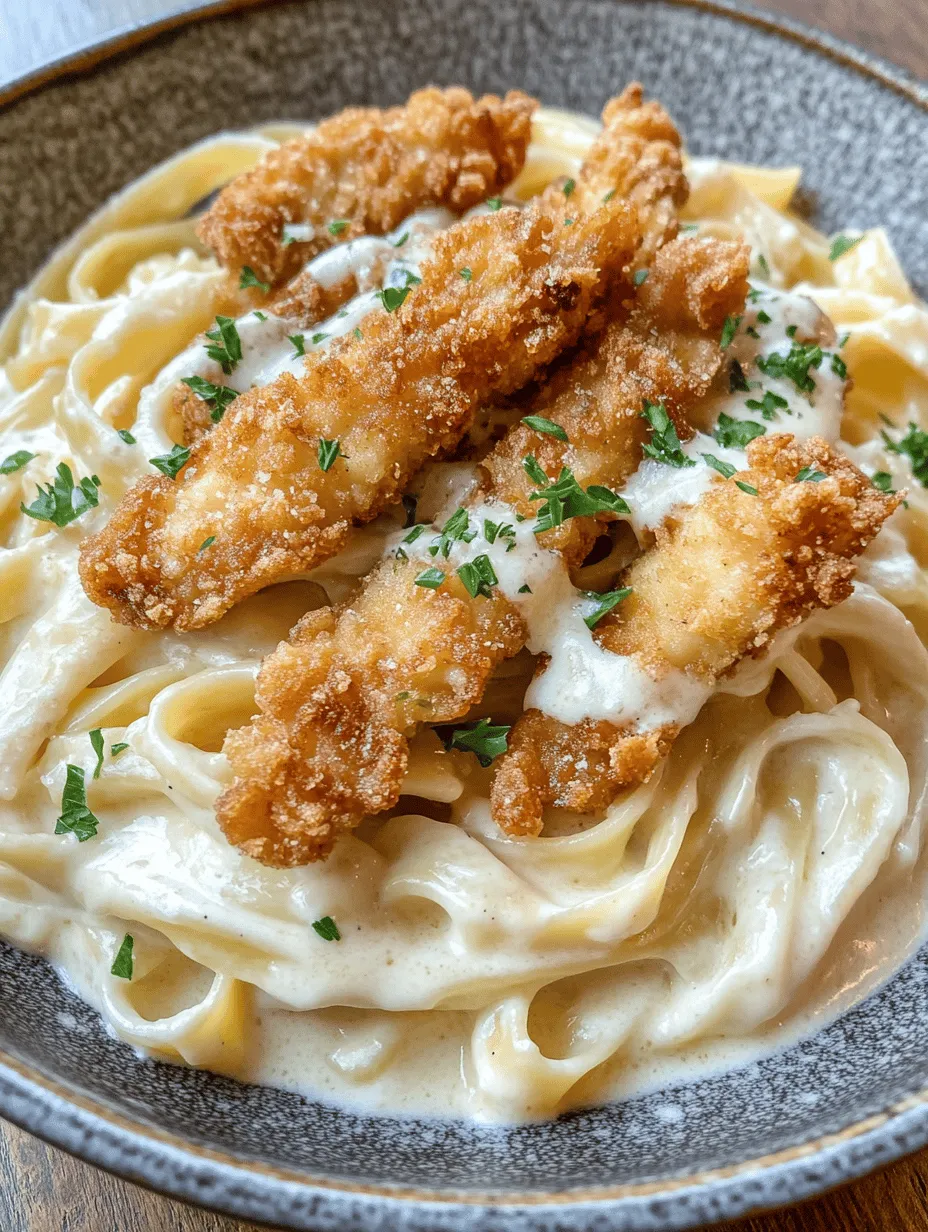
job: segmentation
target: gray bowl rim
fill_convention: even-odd
[[[724,1168],[657,1182],[550,1193],[487,1195],[308,1180],[303,1174],[204,1148],[124,1116],[0,1050],[0,1115],[40,1139],[116,1176],[193,1205],[267,1226],[305,1232],[616,1232],[673,1232],[797,1203],[864,1176],[928,1145],[928,1087],[837,1133]],[[101,39],[88,41],[8,82],[0,91],[0,110],[28,94],[53,87],[64,77],[91,72],[105,61],[193,23],[272,5],[279,0],[204,0],[163,19],[129,23]],[[928,85],[897,65],[806,23],[733,0],[660,0],[664,3],[723,17],[784,37],[895,90],[928,113]]]

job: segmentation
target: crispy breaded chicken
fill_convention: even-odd
[[[631,596],[595,627],[594,638],[605,651],[630,657],[656,681],[677,670],[709,687],[746,657],[763,654],[775,634],[799,621],[812,610],[836,605],[849,595],[857,557],[902,499],[900,495],[883,493],[843,455],[819,437],[798,446],[788,434],[758,438],[748,446],[749,469],[713,486],[694,506],[680,509],[658,533],[657,542],[628,568],[617,585],[631,587]],[[494,819],[511,834],[539,834],[545,805],[553,804],[582,812],[607,806],[621,788],[645,780],[675,739],[679,728],[671,725],[642,730],[587,719],[571,727],[536,710],[528,710],[511,730],[508,751],[497,765],[491,796]],[[818,481],[796,481],[802,473],[825,475]],[[737,487],[739,480],[757,493]]]
[[[262,281],[274,283],[293,276],[307,261],[331,245],[365,234],[385,234],[421,205],[444,204],[456,211],[464,211],[505,187],[521,169],[531,133],[531,116],[538,103],[520,91],[510,91],[503,100],[490,94],[477,100],[460,86],[442,90],[433,87],[415,92],[404,105],[388,109],[350,108],[320,123],[311,133],[290,140],[262,157],[254,168],[237,177],[221,193],[199,224],[198,235],[231,271],[248,265]],[[311,238],[284,244],[284,225],[300,223],[311,228]],[[333,235],[328,226],[335,221],[348,223]]]
[[[127,494],[104,530],[82,544],[81,578],[89,597],[136,627],[192,629],[209,624],[235,603],[274,581],[306,571],[340,549],[353,523],[367,521],[397,500],[411,477],[428,458],[452,450],[463,437],[477,405],[522,387],[578,339],[590,316],[610,294],[619,299],[630,292],[629,269],[644,233],[664,235],[669,225],[659,203],[685,194],[678,142],[666,139],[663,113],[648,105],[643,116],[634,108],[620,108],[595,145],[595,173],[580,169],[575,198],[559,188],[547,191],[523,210],[506,209],[462,221],[436,238],[432,257],[422,267],[422,280],[394,313],[377,310],[363,321],[363,330],[310,357],[302,379],[288,374],[236,398],[216,428],[197,444],[176,481],[158,476],[143,480]],[[336,440],[340,449],[325,471],[319,458]],[[212,536],[208,553],[199,549]]]
[[[334,611],[310,614],[263,664],[258,681],[259,715],[252,726],[230,733],[224,746],[237,778],[217,804],[217,818],[231,840],[265,863],[298,863],[325,856],[340,833],[397,802],[407,765],[408,741],[419,723],[453,722],[479,702],[494,667],[523,648],[528,633],[517,604],[496,588],[472,594],[450,560],[426,552],[433,535],[416,531],[404,554],[380,563],[349,602]],[[465,513],[493,501],[511,530],[518,513],[534,520],[539,506],[530,499],[536,486],[521,461],[532,453],[552,478],[566,465],[586,484],[620,484],[641,457],[642,399],[665,400],[685,431],[685,410],[706,393],[722,359],[718,339],[724,317],[744,303],[749,253],[743,245],[682,238],[660,251],[637,298],[589,349],[565,368],[531,410],[563,428],[567,443],[522,424],[511,429],[484,461],[482,490],[465,505]],[[573,518],[537,537],[554,563],[579,564],[609,513]],[[483,542],[479,515],[472,524],[474,553]],[[429,567],[439,572],[424,586],[422,572]]]

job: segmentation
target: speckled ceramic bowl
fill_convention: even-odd
[[[179,1197],[287,1228],[478,1232],[589,1232],[687,1227],[806,1197],[928,1143],[928,948],[886,986],[813,1040],[745,1070],[621,1105],[572,1114],[554,1123],[504,1130],[349,1115],[292,1095],[141,1060],[105,1034],[94,1014],[65,990],[45,963],[3,946],[0,957],[0,1114],[95,1163]],[[891,69],[827,38],[716,3],[629,3],[607,0],[304,0],[186,24],[128,52],[117,47],[81,75],[63,76],[60,65],[31,93],[21,83],[0,115],[0,304],[99,203],[156,162],[214,130],[280,118],[317,117],[354,102],[390,103],[426,82],[462,82],[480,91],[522,86],[550,103],[596,112],[615,87],[637,76],[679,117],[693,151],[772,163],[803,163],[809,205],[823,227],[887,223],[911,275],[924,292],[928,283],[928,92]]]

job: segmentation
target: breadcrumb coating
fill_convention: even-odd
[[[262,281],[276,283],[293,276],[306,262],[330,246],[366,234],[386,234],[417,208],[435,203],[462,212],[504,188],[520,172],[531,133],[531,116],[538,103],[520,91],[511,91],[502,99],[491,94],[476,100],[465,88],[429,88],[415,92],[404,105],[388,109],[350,108],[320,123],[310,134],[291,139],[262,157],[256,165],[226,186],[199,224],[198,235],[232,272],[248,265]],[[283,229],[289,223],[312,227],[312,239],[285,244]],[[328,225],[335,220],[349,224],[333,236]]]
[[[763,655],[774,635],[815,609],[831,607],[848,597],[858,557],[903,497],[882,492],[842,454],[819,437],[797,445],[789,434],[759,437],[747,447],[749,468],[728,480],[718,482],[692,507],[680,509],[658,533],[655,545],[632,564],[616,584],[633,589],[624,603],[597,625],[594,636],[605,651],[632,656],[655,680],[675,669],[711,685],[748,656]],[[494,819],[511,834],[539,834],[546,804],[587,812],[607,806],[620,789],[645,780],[678,734],[674,726],[639,732],[589,720],[570,727],[534,709],[522,715],[510,733],[509,749],[497,765],[491,796]],[[805,468],[826,475],[819,482],[796,480]],[[737,487],[738,480],[758,490],[756,496]]]

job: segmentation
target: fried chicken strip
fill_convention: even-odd
[[[218,803],[217,816],[229,839],[265,863],[299,863],[325,856],[339,834],[397,802],[407,766],[408,740],[421,722],[453,722],[479,702],[495,666],[521,649],[529,633],[515,585],[474,592],[456,567],[467,531],[457,514],[459,536],[447,556],[427,554],[431,534],[414,531],[404,554],[379,564],[348,604],[308,614],[263,665],[258,680],[259,716],[251,726],[229,734],[224,746],[237,778]],[[552,479],[567,465],[587,484],[618,484],[637,466],[644,426],[639,414],[643,398],[665,401],[684,427],[686,409],[705,394],[722,360],[717,340],[725,317],[745,301],[748,249],[711,240],[680,239],[661,249],[637,298],[592,346],[563,370],[532,409],[563,429],[567,442],[521,424],[511,429],[484,461],[482,489],[464,507],[476,536],[466,547],[470,559],[489,549],[502,577],[519,513],[526,518],[518,533],[531,540],[538,504],[530,499],[536,486],[522,463],[532,453]],[[536,538],[553,580],[572,592],[564,564],[579,564],[609,514],[573,517]],[[487,545],[486,519],[509,528]],[[547,604],[552,598],[542,591],[527,603]],[[438,570],[425,586],[423,570]]]
[[[618,585],[631,587],[631,596],[595,627],[594,639],[605,652],[627,657],[660,688],[679,680],[697,711],[717,681],[746,657],[763,655],[776,632],[795,624],[814,609],[833,606],[850,595],[855,559],[902,500],[899,494],[883,494],[848,459],[819,437],[798,446],[788,434],[758,438],[747,447],[749,469],[713,486],[694,506],[680,509],[658,533],[657,542],[628,568]],[[682,724],[649,725],[645,720],[620,726],[587,718],[572,727],[533,708],[525,712],[510,732],[508,751],[497,765],[491,796],[494,819],[511,834],[539,834],[545,804],[585,811],[606,807],[621,788],[643,781],[672,744]],[[796,481],[802,473],[825,475],[818,481]],[[738,488],[738,480],[757,492]]]
[[[199,224],[198,235],[231,271],[250,266],[261,281],[276,283],[293,276],[306,262],[329,246],[366,234],[385,234],[421,205],[442,204],[461,212],[503,189],[521,170],[531,133],[531,116],[538,103],[520,91],[511,91],[502,99],[490,94],[477,100],[460,86],[442,90],[432,87],[415,92],[404,105],[388,109],[350,108],[320,123],[310,134],[291,139],[262,157],[256,165],[226,186]],[[306,225],[311,236],[285,245],[283,229],[288,224]],[[348,223],[334,235],[328,225],[334,221]]]
[[[203,627],[264,585],[304,572],[341,548],[353,522],[366,522],[398,499],[412,475],[428,458],[453,449],[463,436],[477,405],[522,387],[577,340],[592,314],[610,293],[628,292],[628,270],[645,232],[664,234],[664,214],[647,208],[656,190],[677,200],[685,191],[678,144],[666,139],[663,112],[649,106],[645,117],[633,106],[618,110],[595,146],[595,173],[579,175],[575,198],[555,187],[523,210],[507,209],[465,220],[438,236],[420,281],[396,312],[373,311],[359,332],[312,356],[301,379],[289,374],[236,398],[217,427],[196,445],[176,481],[152,476],[128,492],[105,529],[82,544],[81,577],[88,596],[123,622],[145,628],[174,627],[181,630]],[[324,471],[320,459],[335,440],[340,454]]]

